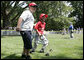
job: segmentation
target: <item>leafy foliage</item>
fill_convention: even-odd
[[[75,27],[83,27],[83,1],[70,1],[72,6],[74,10],[70,15],[71,18],[73,16],[77,18],[75,20],[76,24],[75,22]]]
[[[82,26],[83,24],[83,16],[82,18],[83,14],[83,5],[81,1],[72,1],[74,2],[70,1],[24,1],[21,3],[18,2],[20,1],[1,1],[1,15],[2,25],[1,25],[3,28],[11,26],[13,27],[17,25],[17,21],[22,12],[26,9],[26,7],[28,7],[28,4],[31,2],[35,2],[38,6],[38,7],[34,15],[35,19],[35,22],[38,22],[39,21],[39,17],[41,13],[49,14],[48,15],[48,19],[46,21],[46,30],[62,30],[64,28],[68,28],[70,22],[72,22],[76,27],[78,22],[79,24],[78,25]],[[26,3],[27,5],[27,6],[23,8],[21,6],[25,5],[23,4]],[[67,4],[69,4],[70,2],[72,6],[67,6]],[[77,20],[74,19],[74,16],[77,16]],[[80,6],[81,4],[81,8]]]

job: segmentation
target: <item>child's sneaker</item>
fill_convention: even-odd
[[[40,53],[44,53],[44,50],[40,50]]]

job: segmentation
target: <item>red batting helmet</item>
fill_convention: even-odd
[[[44,15],[47,19],[48,15],[43,13],[42,13],[39,18],[41,19]]]

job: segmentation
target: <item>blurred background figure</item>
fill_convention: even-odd
[[[71,22],[69,28],[70,38],[73,38],[74,37],[73,32],[74,28],[72,23]]]

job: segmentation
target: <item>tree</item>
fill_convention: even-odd
[[[20,7],[24,4],[24,2],[19,4],[19,1],[1,1],[1,19],[3,22],[2,28],[3,26],[3,28],[7,28],[7,27],[16,25],[17,19],[22,12],[25,8],[24,6],[24,8]]]
[[[67,28],[69,24],[69,22],[73,21],[73,18],[72,17],[68,17],[68,14],[72,12],[73,8],[65,5],[65,2],[67,1],[34,1],[38,4],[39,8],[36,13],[37,19],[36,18],[37,22],[39,20],[38,17],[39,19],[39,14],[43,13],[48,14],[48,18],[46,22],[46,30],[59,30],[64,28],[65,26]]]
[[[72,6],[74,10],[70,15],[70,17],[74,16],[75,18],[75,23],[76,21],[75,26],[76,27],[82,27],[83,29],[83,1],[70,1]]]
[[[48,19],[44,22],[46,22],[46,30],[60,30],[64,28],[68,28],[69,22],[73,22],[74,18],[73,20],[73,16],[71,17],[67,16],[72,12],[73,8],[69,6],[68,6],[64,3],[66,3],[66,1],[24,1],[23,3],[19,4],[19,1],[3,1],[1,2],[1,6],[2,10],[1,8],[1,14],[3,22],[3,27],[12,26],[16,26],[17,20],[22,12],[25,8],[21,8],[21,5],[24,5],[25,2],[28,4],[31,2],[35,2],[38,6],[38,7],[34,15],[36,22],[39,20],[39,17],[41,13],[49,14],[48,15]],[[10,6],[13,4],[14,4],[14,6]]]

